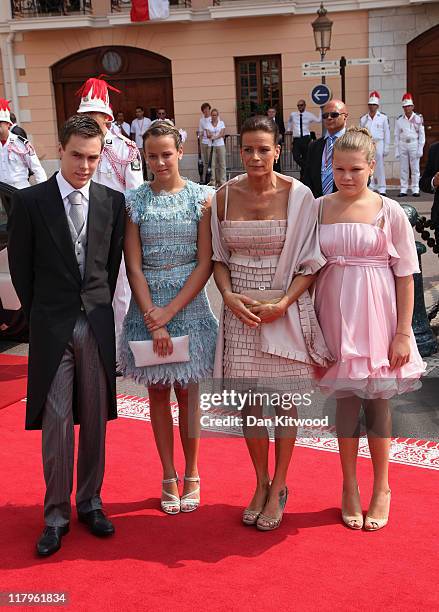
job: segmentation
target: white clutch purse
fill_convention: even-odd
[[[172,337],[173,351],[170,355],[160,356],[153,351],[153,340],[139,341],[129,341],[129,345],[134,357],[135,365],[136,367],[140,367],[170,363],[182,362],[186,362],[190,360],[189,351],[189,335],[177,337]]]

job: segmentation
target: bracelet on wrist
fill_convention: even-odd
[[[401,332],[398,331],[394,334],[397,335],[402,335],[407,337],[410,338],[411,336],[412,335]]]

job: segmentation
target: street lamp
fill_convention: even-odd
[[[318,17],[312,22],[312,25],[315,42],[316,50],[320,52],[320,58],[323,62],[327,52],[330,48],[332,28],[333,23],[327,16],[327,11],[324,7],[322,2],[317,12]],[[322,78],[322,83],[326,82],[324,74]]]

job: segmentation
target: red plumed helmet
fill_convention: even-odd
[[[414,106],[413,96],[409,93],[408,92],[404,94],[402,98],[402,105],[403,107],[408,106]]]
[[[5,99],[0,98],[0,122],[6,122],[12,125],[12,122],[10,116],[10,110],[9,101]]]
[[[89,78],[75,94],[82,97],[77,113],[99,112],[106,114],[111,121],[115,120],[109,100],[108,89],[120,94],[120,90],[113,87],[100,77],[106,76],[101,74],[98,78]]]
[[[379,105],[380,103],[380,96],[379,92],[375,91],[371,91],[369,95],[369,99],[368,104]]]

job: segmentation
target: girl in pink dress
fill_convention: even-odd
[[[397,202],[373,192],[367,186],[375,167],[375,145],[368,131],[362,128],[352,127],[334,144],[333,175],[338,192],[320,198],[320,247],[328,262],[317,278],[315,307],[328,347],[336,361],[330,368],[321,372],[320,384],[323,391],[334,393],[337,398],[336,426],[343,477],[342,517],[345,524],[352,529],[378,530],[387,524],[390,505],[388,470],[391,431],[390,396],[415,389],[426,366],[419,355],[411,325],[414,301],[413,273],[419,272],[417,254],[412,229],[403,210]],[[358,421],[361,405],[365,413],[369,445],[374,471],[373,493],[365,521],[362,512],[356,470],[359,438]]]

